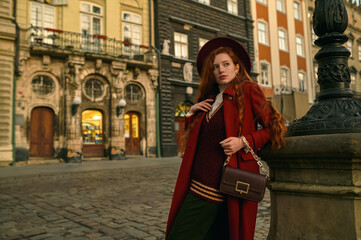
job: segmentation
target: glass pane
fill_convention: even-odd
[[[93,13],[100,14],[101,14],[101,8],[96,6],[93,6]]]
[[[90,12],[90,4],[84,3],[82,3],[81,6],[81,11],[88,12]]]
[[[103,142],[103,123],[103,117],[101,112],[96,110],[87,110],[82,112],[82,129],[83,143],[86,144],[102,144]]]
[[[90,34],[90,17],[85,15],[82,15],[81,18],[81,25],[82,33],[83,35],[87,35]]]
[[[41,27],[42,25],[42,10],[41,6],[33,4],[31,7],[31,23],[34,27],[35,26]]]
[[[100,97],[103,95],[103,86],[102,82],[96,79],[91,79],[87,81],[85,85],[85,91],[87,95],[93,99]]]
[[[179,33],[174,33],[174,37],[175,41],[179,41],[178,42],[180,41],[180,37]]]
[[[128,13],[123,13],[123,20],[131,21],[131,15]]]
[[[94,16],[93,21],[93,34],[101,34],[101,26],[100,22],[101,22],[100,18],[95,18]]]
[[[141,23],[141,19],[140,16],[136,15],[133,15],[133,22],[136,23]]]
[[[181,34],[181,42],[185,43],[189,42],[187,40],[187,35],[183,34]]]
[[[124,119],[124,136],[125,138],[129,138],[130,136],[130,123],[129,114],[125,114]]]
[[[137,138],[139,137],[138,120],[138,116],[136,115],[132,115],[132,138]]]
[[[55,85],[52,79],[49,77],[45,75],[37,75],[32,81],[32,88],[35,93],[42,96],[47,95],[53,92],[55,88]]]

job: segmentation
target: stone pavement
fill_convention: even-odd
[[[64,163],[45,165],[35,165],[0,168],[0,239],[29,239],[33,240],[48,239],[70,239],[75,240],[92,239],[97,240],[126,239],[140,239],[149,240],[164,239],[164,232],[174,187],[180,163],[180,158],[136,158],[119,161],[97,161],[68,164]],[[260,204],[258,213],[255,240],[261,240],[266,239],[268,231],[270,218],[270,199],[268,191],[264,200]]]

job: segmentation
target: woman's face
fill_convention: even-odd
[[[225,53],[221,53],[216,55],[214,60],[213,63],[213,73],[215,78],[218,85],[226,85],[232,82],[239,70],[239,64],[235,65],[229,54]]]

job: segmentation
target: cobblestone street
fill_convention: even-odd
[[[164,233],[173,190],[180,163],[179,158],[170,158],[170,160],[164,159],[153,165],[141,164],[137,165],[137,158],[123,161],[90,162],[78,164],[54,164],[44,167],[44,172],[34,174],[26,174],[18,173],[12,176],[6,176],[7,171],[13,171],[19,168],[26,173],[33,169],[40,168],[44,166],[33,166],[11,167],[0,169],[0,210],[0,239],[71,239],[75,240],[92,239],[100,240],[121,239],[143,239],[147,240],[164,239]],[[268,232],[270,216],[270,205],[269,192],[259,207],[255,240],[265,240]],[[72,171],[66,169],[76,169],[79,165],[84,166],[94,164],[101,165],[102,163],[108,167],[97,170],[90,168],[86,170]],[[144,161],[154,161],[151,159],[145,159]],[[57,169],[64,169],[58,172]]]

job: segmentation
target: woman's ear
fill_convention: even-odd
[[[238,73],[239,71],[240,66],[241,65],[237,64],[235,66],[235,72]]]

